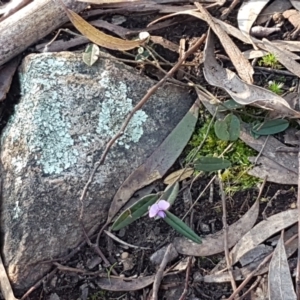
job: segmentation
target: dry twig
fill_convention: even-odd
[[[158,292],[160,284],[163,278],[164,272],[166,266],[169,261],[170,251],[171,253],[171,247],[174,247],[173,244],[169,244],[164,255],[164,257],[160,265],[155,277],[153,285],[153,288],[151,300],[158,300]]]
[[[224,247],[225,257],[229,275],[230,275],[231,281],[231,285],[234,292],[237,288],[236,284],[232,271],[232,265],[231,260],[229,256],[228,239],[228,229],[227,218],[226,199],[225,194],[221,177],[221,174],[219,170],[219,176],[218,181],[221,195],[222,205],[223,214],[222,217],[224,236]]]
[[[192,261],[193,257],[191,255],[188,259],[188,263],[186,272],[185,285],[183,292],[180,298],[179,299],[179,300],[183,300],[185,299],[188,292],[189,280],[189,279],[191,268]]]

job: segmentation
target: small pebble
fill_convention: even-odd
[[[161,248],[151,255],[150,260],[152,264],[156,265],[160,265],[160,264],[162,261],[166,251],[167,247],[166,245],[165,247]],[[176,247],[172,246],[170,252],[170,261],[171,261],[178,257],[178,253],[175,248]]]
[[[121,255],[121,259],[127,259],[129,257],[129,253],[127,252],[123,252]]]

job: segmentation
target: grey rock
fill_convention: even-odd
[[[94,269],[97,266],[101,263],[102,259],[98,256],[94,256],[94,257],[88,260],[86,264],[87,268],[90,270]]]
[[[150,260],[153,265],[158,266],[160,265],[164,257],[167,247],[168,246],[165,246],[158,250],[150,256]],[[170,262],[177,258],[178,257],[178,253],[173,245],[172,244],[170,251],[169,262]]]
[[[30,55],[25,58],[19,72],[21,91],[21,99],[1,136],[2,201],[0,226],[1,230],[2,251],[9,278],[16,289],[27,289],[49,270],[50,266],[37,262],[60,256],[83,240],[83,236],[79,221],[81,206],[80,195],[94,165],[101,155],[106,144],[110,137],[117,132],[125,117],[132,108],[155,82],[141,75],[134,69],[118,62],[113,57],[102,58],[90,68],[82,62],[81,53],[62,52]],[[108,209],[114,194],[128,175],[146,160],[162,142],[190,108],[192,101],[186,90],[170,84],[165,84],[133,118],[128,128],[109,153],[104,165],[99,168],[83,203],[82,223],[87,231],[106,220]]]

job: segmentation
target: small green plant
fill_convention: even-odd
[[[282,67],[282,66],[279,62],[275,55],[271,53],[269,53],[264,56],[258,61],[259,66],[270,67],[268,68],[277,69],[281,69]]]
[[[231,167],[224,170],[221,176],[222,180],[227,183],[225,190],[225,192],[232,193],[254,187],[261,180],[257,178],[246,174],[251,165],[248,157],[257,155],[257,152],[240,140],[236,140],[229,151],[224,154],[223,158],[231,162]],[[214,126],[211,126],[205,142],[203,146],[197,154],[196,161],[199,157],[208,156],[218,156],[227,148],[231,141],[224,141],[218,138],[215,133]],[[187,153],[186,161],[188,161],[203,140],[208,129],[211,119],[210,115],[203,124],[200,123],[197,127],[188,145],[186,153]]]
[[[274,93],[278,95],[284,94],[283,93],[282,87],[284,86],[284,83],[280,82],[273,81],[269,81],[268,84],[268,89],[272,91]]]

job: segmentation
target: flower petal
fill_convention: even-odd
[[[160,210],[159,212],[158,210],[157,216],[159,216],[161,218],[165,218],[166,217],[166,213],[162,210]]]
[[[163,211],[167,210],[170,206],[170,203],[165,200],[160,200],[157,204],[159,208],[159,210],[163,210]]]
[[[155,217],[158,213],[159,211],[159,207],[157,203],[156,203],[152,205],[149,210],[149,217],[151,218]]]

